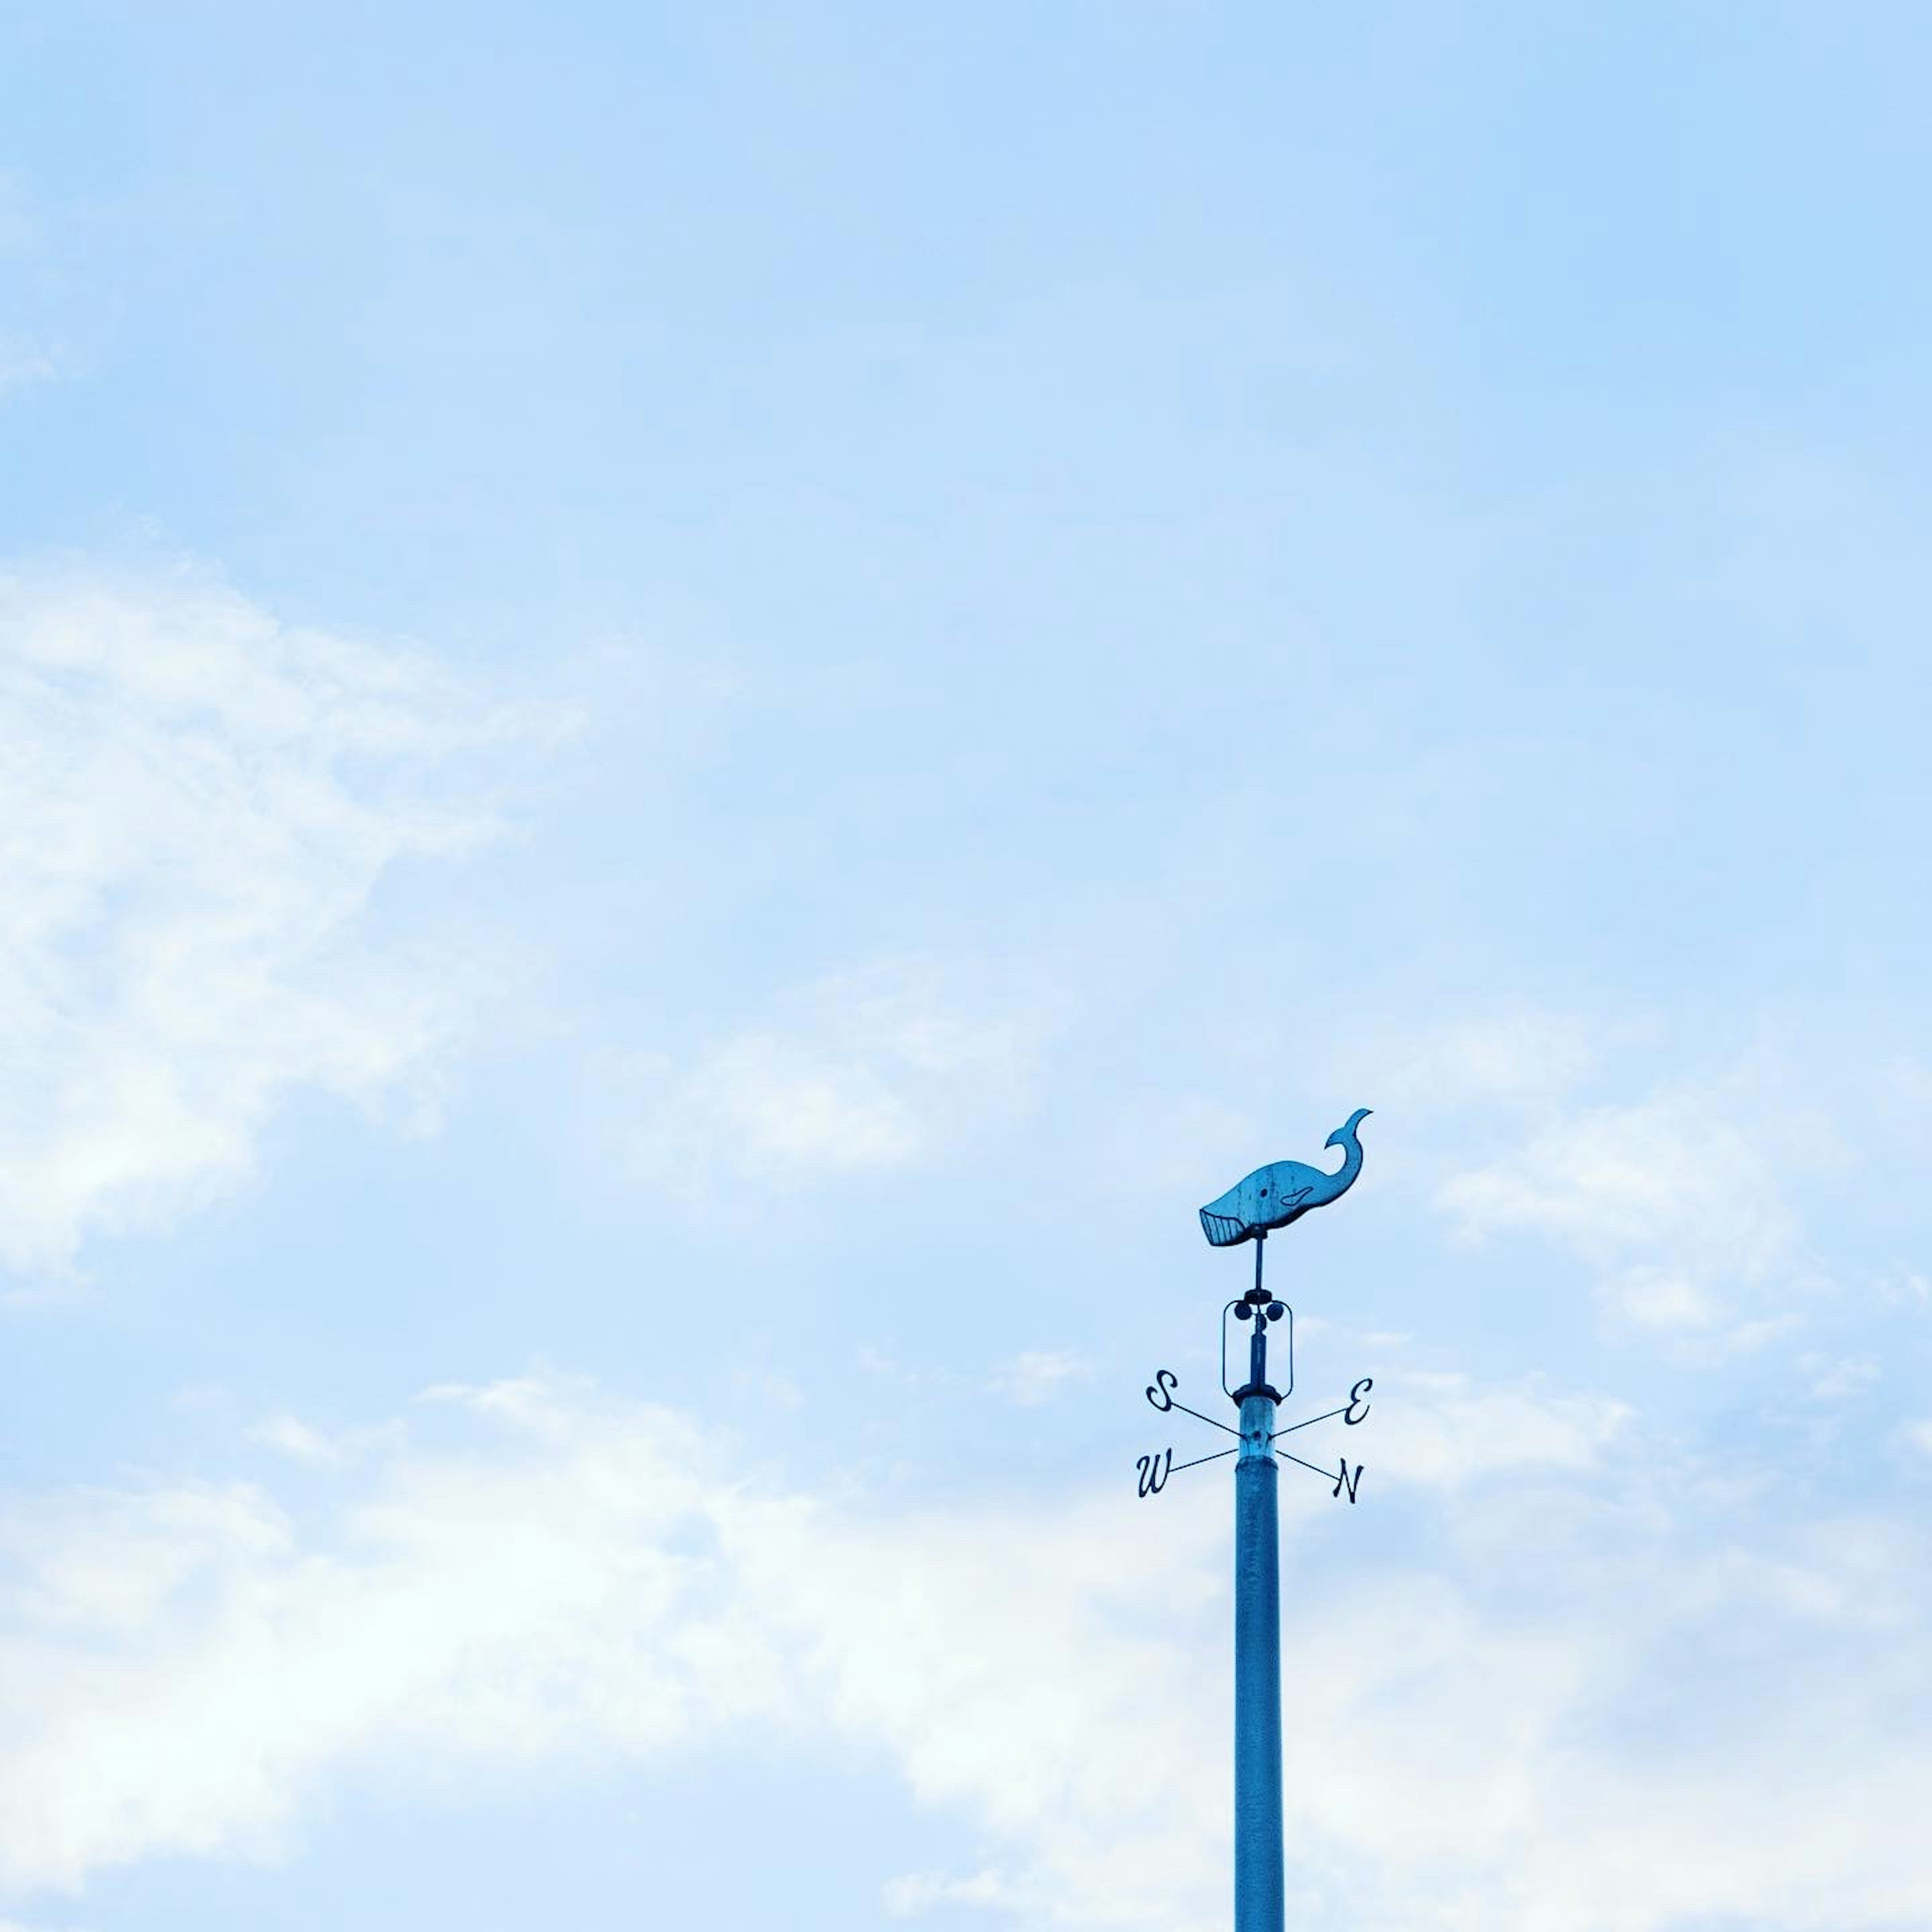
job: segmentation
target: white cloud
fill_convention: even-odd
[[[22,335],[0,334],[0,400],[17,391],[56,380],[66,372],[64,358],[34,339]]]
[[[1809,1352],[1798,1358],[1797,1366],[1809,1379],[1808,1394],[1811,1400],[1823,1404],[1837,1404],[1863,1395],[1880,1381],[1882,1372],[1878,1361],[1870,1357],[1833,1358]]]
[[[297,1462],[312,1467],[331,1468],[338,1466],[344,1457],[340,1447],[294,1416],[284,1414],[274,1418],[251,1432],[254,1438]]]
[[[1084,1357],[1069,1351],[1030,1351],[1021,1352],[996,1374],[992,1384],[993,1392],[1022,1407],[1036,1406],[1058,1396],[1070,1382],[1090,1380],[1094,1372],[1091,1364]]]
[[[1920,1307],[1932,1303],[1932,1276],[1906,1268],[1893,1271],[1881,1279],[1879,1291],[1881,1300],[1891,1305],[1906,1301]]]
[[[707,1192],[720,1175],[748,1174],[778,1187],[794,1187],[841,1175],[891,1168],[926,1160],[979,1124],[1024,1106],[1038,1046],[1050,1024],[1044,1002],[967,998],[955,992],[940,967],[930,960],[904,958],[821,981],[794,998],[775,1022],[711,1042],[680,1065],[667,1060],[653,1069],[638,1147],[646,1167],[666,1185],[694,1198]]]
[[[20,1898],[144,1856],[273,1850],[335,1778],[380,1756],[406,1803],[412,1767],[438,1768],[438,1802],[461,1802],[460,1774],[506,1777],[618,1750],[657,1754],[750,1717],[790,1736],[842,1736],[888,1752],[919,1798],[958,1814],[983,1849],[962,1871],[879,1876],[894,1910],[975,1904],[1005,1924],[1202,1931],[1225,1922],[1226,1512],[1212,1483],[1171,1491],[1155,1520],[1126,1488],[1048,1502],[986,1498],[892,1513],[724,1478],[742,1461],[673,1414],[532,1378],[434,1393],[368,1469],[340,1473],[333,1526],[302,1532],[268,1494],[244,1485],[168,1484],[18,1499],[0,1516],[10,1584],[0,1602],[0,1891]],[[1604,1450],[1634,1426],[1620,1410],[1562,1393],[1412,1377],[1384,1396],[1382,1455],[1427,1485],[1454,1480],[1428,1560],[1393,1558],[1369,1514],[1316,1503],[1287,1509],[1289,1845],[1304,1924],[1443,1932],[1502,1924],[1533,1932],[1666,1932],[1702,1916],[1780,1932],[1874,1930],[1932,1914],[1932,1874],[1916,1849],[1928,1724],[1906,1686],[1932,1668],[1924,1614],[1932,1551],[1910,1515],[1796,1518],[1785,1494],[1755,1518],[1736,1498],[1700,1515],[1697,1472],[1674,1457],[1668,1486],[1636,1440],[1623,1476]],[[1445,1477],[1437,1432],[1472,1446],[1482,1484]]]
[[[1336,1071],[1346,1070],[1346,1086],[1373,1096],[1378,1109],[1393,1114],[1442,1112],[1482,1104],[1541,1105],[1556,1101],[1597,1070],[1606,1046],[1604,1030],[1576,1016],[1523,1006],[1496,1009],[1426,1028],[1387,1028],[1342,1038],[1330,1056]]]
[[[1601,1396],[1552,1393],[1533,1380],[1517,1386],[1478,1385],[1463,1375],[1397,1370],[1380,1376],[1367,1395],[1376,1424],[1374,1455],[1400,1480],[1452,1490],[1498,1475],[1553,1473],[1578,1475],[1593,1472],[1629,1427],[1633,1413],[1627,1405]]]
[[[1843,1159],[1835,1144],[1815,1120],[1780,1108],[1742,1077],[1706,1088],[1670,1087],[1634,1103],[1598,1106],[1546,1117],[1508,1157],[1452,1174],[1438,1189],[1436,1202],[1469,1240],[1520,1229],[1540,1232],[1567,1247],[1598,1272],[1600,1297],[1613,1312],[1636,1327],[1690,1334],[1726,1330],[1735,1341],[1752,1298],[1744,1291],[1805,1286],[1796,1174]]]
[[[1742,1130],[1695,1095],[1681,1092],[1630,1105],[1589,1108],[1554,1124],[1534,1136],[1519,1157],[1455,1178],[1443,1190],[1442,1202],[1472,1234],[1525,1226],[1551,1233],[1586,1255],[1610,1262],[1634,1251],[1690,1246],[1728,1254],[1746,1272],[1760,1273],[1790,1249],[1795,1221],[1772,1168]]]
[[[882,1889],[882,1899],[888,1911],[896,1916],[910,1916],[930,1910],[936,1906],[961,1904],[994,1907],[1012,1904],[1012,1892],[1000,1874],[989,1869],[964,1879],[934,1874],[904,1874],[888,1881]]]
[[[249,1438],[298,1465],[315,1470],[336,1471],[377,1451],[395,1447],[400,1431],[392,1424],[328,1434],[291,1414],[282,1414],[272,1418],[248,1431]]]
[[[460,753],[501,746],[536,728],[532,716],[488,705],[421,658],[284,624],[232,591],[195,574],[116,578],[72,568],[0,573],[0,857],[8,884],[9,938],[0,974],[0,1265],[46,1277],[68,1270],[90,1229],[153,1226],[249,1173],[262,1126],[285,1094],[307,1086],[369,1102],[399,1094],[427,1121],[440,1058],[466,1026],[481,976],[447,957],[418,958],[375,938],[370,914],[378,886],[406,860],[452,856],[493,836],[492,814],[455,773]]]

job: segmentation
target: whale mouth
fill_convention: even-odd
[[[1246,1224],[1238,1217],[1216,1213],[1204,1207],[1198,1210],[1203,1228],[1210,1244],[1218,1246],[1237,1244],[1248,1232]]]

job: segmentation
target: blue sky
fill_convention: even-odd
[[[1290,1895],[1316,1932],[1887,1932],[1932,1919],[1919,1814],[1932,1721],[1928,938],[1928,39],[1913,8],[1174,8],[14,7],[0,24],[0,789],[10,914],[0,1014],[0,1925],[7,1932],[736,1923],[789,1928],[1207,1928],[1226,1919],[1229,1497],[1220,1467],[1136,1499],[1154,1368],[1212,1388],[1214,1310],[1246,1265],[1201,1241],[1196,1206],[1368,1105],[1361,1184],[1272,1249],[1310,1407],[1376,1376],[1360,1508],[1286,1489]]]

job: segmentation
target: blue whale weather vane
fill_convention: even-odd
[[[1347,1191],[1360,1173],[1364,1157],[1358,1130],[1372,1110],[1360,1108],[1328,1138],[1325,1146],[1344,1149],[1343,1166],[1333,1174],[1296,1161],[1276,1162],[1255,1171],[1228,1192],[1198,1210],[1203,1230],[1212,1246],[1225,1246],[1264,1240],[1268,1233],[1284,1228],[1310,1210],[1330,1203]]]
[[[1222,1390],[1239,1414],[1237,1429],[1175,1400],[1179,1378],[1162,1368],[1144,1392],[1150,1405],[1163,1414],[1177,1412],[1237,1438],[1235,1446],[1175,1464],[1172,1446],[1136,1461],[1142,1497],[1160,1495],[1172,1473],[1235,1456],[1235,1932],[1283,1932],[1285,1910],[1282,1818],[1277,1471],[1284,1461],[1331,1483],[1331,1497],[1355,1504],[1364,1468],[1342,1454],[1334,1470],[1276,1445],[1279,1438],[1337,1418],[1348,1428],[1366,1420],[1372,1378],[1355,1381],[1346,1401],[1284,1426],[1276,1426],[1280,1406],[1294,1390],[1293,1310],[1262,1286],[1266,1238],[1345,1193],[1359,1176],[1364,1157],[1358,1129],[1371,1110],[1358,1108],[1325,1143],[1343,1151],[1342,1166],[1332,1172],[1291,1160],[1260,1167],[1198,1211],[1204,1234],[1216,1248],[1255,1242],[1254,1286],[1222,1310]],[[1246,1377],[1230,1388],[1227,1356],[1231,1318],[1248,1342]],[[1280,1333],[1279,1389],[1270,1379],[1269,1338]]]

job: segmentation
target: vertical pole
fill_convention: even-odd
[[[1251,1343],[1251,1375],[1240,1409],[1241,1443],[1236,1466],[1235,1743],[1235,1932],[1284,1932],[1284,1901],[1276,1460],[1269,1444],[1277,1404],[1273,1394],[1254,1392],[1266,1387],[1265,1316],[1257,1306]]]

